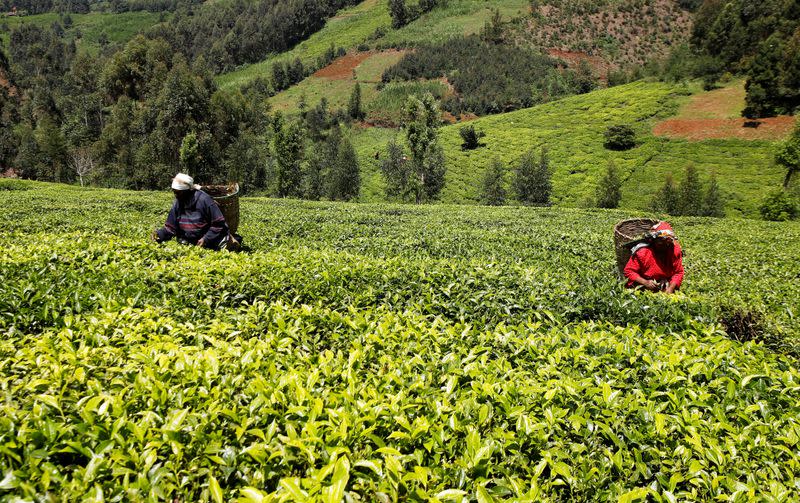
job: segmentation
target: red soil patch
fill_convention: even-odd
[[[374,53],[369,52],[360,52],[347,54],[335,60],[329,65],[319,70],[312,75],[318,77],[334,80],[347,80],[353,78],[353,73],[356,67]]]
[[[658,124],[653,129],[653,135],[675,138],[682,138],[692,141],[700,141],[710,139],[719,139],[734,138],[746,140],[779,140],[786,137],[793,129],[795,122],[795,118],[790,116],[779,116],[779,117],[760,119],[754,122],[744,118],[722,119],[669,119]],[[750,123],[752,127],[746,127],[744,123]]]
[[[563,60],[570,68],[576,68],[582,61],[586,61],[597,75],[599,79],[605,83],[607,82],[607,77],[610,66],[604,59],[598,56],[592,56],[584,52],[567,51],[551,48],[546,51],[552,57]]]
[[[11,85],[4,72],[0,71],[0,87],[5,87],[8,91],[8,96],[16,96],[17,91],[15,87]]]

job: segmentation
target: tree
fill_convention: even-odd
[[[482,39],[489,43],[498,44],[503,42],[504,29],[503,28],[502,17],[498,8],[493,10],[492,17],[485,24],[481,35]]]
[[[392,20],[392,28],[397,29],[405,25],[409,22],[409,14],[405,4],[405,0],[389,0],[389,6],[390,16]]]
[[[364,119],[365,114],[362,108],[361,99],[361,91],[360,84],[357,82],[351,94],[348,105],[348,115],[351,119],[359,121]]]
[[[82,188],[84,185],[84,177],[90,174],[95,168],[96,163],[88,148],[81,148],[75,150],[70,153],[70,163],[73,169],[78,176]]]
[[[608,127],[604,133],[604,145],[607,149],[616,150],[627,150],[635,146],[635,133],[632,127],[625,125],[613,125]]]
[[[796,201],[784,190],[778,190],[768,195],[763,201],[759,209],[763,219],[773,221],[786,221],[796,219],[800,213],[800,209]]]
[[[360,173],[356,152],[351,142],[346,137],[340,142],[335,164],[332,173],[330,199],[348,201],[359,196],[361,182]]]
[[[393,137],[387,145],[387,154],[381,162],[380,167],[381,172],[386,182],[386,186],[385,190],[387,198],[396,198],[405,202],[409,197],[411,193],[410,186],[410,179],[412,175],[411,164],[403,151],[403,148]]]
[[[281,114],[277,114],[274,121],[273,154],[276,160],[277,168],[276,176],[278,197],[300,197],[302,190],[302,174],[301,163],[303,155],[303,139],[301,131],[298,125],[294,123],[287,123]]]
[[[538,161],[533,150],[529,151],[522,157],[515,173],[514,186],[517,197],[523,204],[536,205],[549,205],[552,188],[551,181],[551,172],[549,166],[549,161],[546,147],[542,147]]]
[[[414,195],[414,199],[417,204],[436,198],[444,185],[445,165],[443,152],[438,143],[438,128],[441,121],[439,109],[431,93],[426,93],[420,99],[413,95],[408,99],[405,110],[408,119],[404,126],[411,155],[409,161],[414,176],[408,179]]]
[[[686,169],[685,175],[679,186],[679,193],[678,214],[683,215],[689,215],[696,216],[702,214],[703,205],[702,188],[697,170],[693,165],[689,165]]]
[[[654,211],[670,214],[677,214],[679,210],[679,193],[674,181],[671,173],[666,176],[665,181],[661,188],[656,193],[651,203],[651,209]]]
[[[584,94],[594,90],[598,85],[598,81],[591,67],[586,60],[581,60],[575,73],[575,91],[579,94]]]
[[[604,175],[601,179],[597,187],[596,196],[596,207],[613,209],[618,207],[622,196],[621,192],[622,182],[617,170],[616,166],[613,161],[609,161]]]
[[[481,131],[476,131],[474,125],[469,125],[463,126],[459,129],[459,133],[463,141],[461,145],[461,150],[470,150],[475,149],[481,146],[480,141],[481,138],[485,137],[485,132]]]
[[[500,160],[495,159],[491,164],[485,175],[483,182],[483,188],[481,196],[481,200],[484,204],[492,206],[500,206],[504,204],[506,200],[505,177],[505,168]]]
[[[718,183],[715,174],[712,173],[707,189],[704,196],[701,216],[718,217],[724,217],[724,205]]]
[[[775,157],[776,163],[787,170],[783,183],[785,189],[789,187],[793,174],[800,170],[800,122],[798,122],[792,134],[779,149]]]

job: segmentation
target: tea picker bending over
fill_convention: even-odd
[[[674,232],[669,224],[662,221],[655,225],[650,231],[645,234],[644,238],[635,244],[631,250],[631,257],[624,269],[624,274],[627,279],[627,287],[632,288],[639,286],[652,291],[663,291],[667,293],[674,293],[680,286],[683,280],[684,272],[682,261],[682,251]]]
[[[189,175],[178,173],[172,181],[171,187],[175,196],[175,200],[169,213],[163,228],[153,231],[152,238],[159,243],[167,241],[175,237],[178,242],[215,250],[228,249],[234,250],[238,249],[240,244],[237,238],[230,234],[228,226],[219,207],[212,197],[200,189]]]

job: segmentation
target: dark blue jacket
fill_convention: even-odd
[[[228,228],[223,215],[216,202],[207,194],[200,190],[194,190],[191,200],[187,204],[183,205],[176,199],[169,213],[164,227],[157,231],[158,242],[168,241],[174,237],[196,244],[202,238],[206,247],[215,247],[228,233]]]

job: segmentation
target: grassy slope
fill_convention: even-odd
[[[65,29],[68,38],[75,38],[78,29],[81,33],[81,38],[76,40],[78,47],[94,53],[99,49],[98,41],[103,31],[112,43],[124,43],[141,31],[159,22],[160,14],[141,11],[143,12],[129,12],[116,14],[106,13],[71,14],[73,24],[69,29]],[[0,23],[7,23],[10,29],[25,23],[33,23],[43,27],[48,27],[55,21],[61,19],[55,12],[18,18],[6,18],[0,19]],[[3,46],[7,47],[10,34],[3,32],[0,36]]]
[[[649,133],[655,122],[673,114],[684,99],[677,93],[682,90],[663,83],[637,82],[510,113],[481,118],[471,123],[477,128],[486,132],[485,147],[467,153],[460,150],[459,124],[442,128],[441,139],[448,162],[447,184],[441,198],[447,203],[468,203],[478,201],[483,173],[495,157],[512,167],[527,149],[547,147],[553,169],[554,201],[560,205],[575,206],[589,205],[594,196],[595,186],[608,162],[613,160],[626,180],[623,190],[622,208],[646,208],[668,172],[679,181],[688,163],[696,164],[704,178],[714,171],[727,198],[727,213],[734,216],[754,216],[765,187],[776,187],[783,173],[772,161],[773,143],[760,141],[720,140],[696,142],[658,138]],[[637,131],[639,146],[627,152],[608,151],[603,146],[603,132],[609,124],[630,123]],[[371,180],[378,163],[372,157],[395,131],[377,130],[356,138],[366,180]],[[377,181],[365,184],[364,199],[368,201],[378,200],[383,196],[379,176]]]

